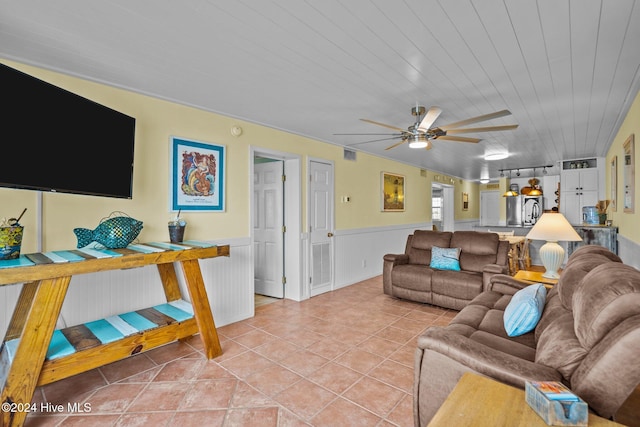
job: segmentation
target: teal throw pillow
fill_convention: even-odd
[[[459,262],[460,248],[442,248],[433,246],[431,252],[431,258],[430,267],[432,268],[444,270],[461,271]]]
[[[546,296],[546,288],[541,284],[533,284],[516,292],[506,308],[504,314],[504,326],[508,336],[512,337],[521,335],[534,329],[540,319],[545,304]]]

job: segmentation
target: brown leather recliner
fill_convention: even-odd
[[[496,274],[504,274],[508,272],[508,262],[509,242],[500,240],[496,233],[469,231],[443,232],[426,230],[416,230],[413,234],[408,236],[404,254],[388,254],[384,256],[383,271],[383,290],[385,294],[414,301],[432,304],[447,308],[459,310],[463,308],[487,286],[491,277]],[[460,248],[459,262],[461,271],[452,271],[430,268],[432,247]]]
[[[542,316],[534,330],[518,337],[508,337],[503,322],[504,311],[514,293],[527,285],[505,275],[494,276],[488,289],[457,314],[447,327],[432,327],[419,337],[415,361],[414,400],[415,427],[427,425],[464,372],[471,371],[523,389],[527,380],[561,380],[588,403],[590,410],[605,418],[615,418],[616,412],[640,382],[640,271],[623,263],[616,255],[599,246],[582,246],[571,255],[557,285],[548,292]]]

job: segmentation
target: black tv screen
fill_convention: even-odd
[[[0,186],[12,188],[124,198],[132,198],[135,122],[134,118],[0,63],[1,146]]]

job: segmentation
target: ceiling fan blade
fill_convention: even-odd
[[[406,142],[406,140],[404,139],[402,140],[401,141],[386,148],[385,149],[385,150],[389,150],[398,146]]]
[[[444,126],[439,126],[443,130],[447,130],[467,125],[473,123],[484,121],[505,116],[511,114],[510,111],[505,109],[500,111],[480,116],[449,124]]]
[[[466,133],[484,132],[497,131],[503,131],[516,129],[519,125],[506,125],[502,126],[498,126],[482,127],[474,128],[454,129],[450,129],[446,131],[448,135]]]
[[[349,144],[346,145],[348,146],[353,146],[368,143],[384,141],[393,140],[398,138],[400,136],[394,136],[396,137],[391,137],[380,139],[371,140],[365,141]]]
[[[362,121],[367,122],[373,124],[391,129],[396,130],[400,132],[406,132],[406,130],[399,128],[395,126],[385,124],[371,120],[367,119],[359,119]]]
[[[393,133],[335,133],[331,135],[338,136],[365,136],[369,135],[376,136],[374,135],[383,136],[385,135],[390,136],[394,135],[396,136],[400,136],[403,134]]]
[[[441,108],[432,106],[427,113],[419,125],[418,130],[425,132],[429,129],[442,112]]]
[[[477,143],[482,139],[457,136],[453,136],[443,135],[444,136],[439,136],[434,139],[442,140],[446,140],[462,142]]]

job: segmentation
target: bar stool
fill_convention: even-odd
[[[513,275],[517,272],[519,263],[520,255],[520,247],[522,243],[515,244],[510,242],[510,247],[508,255],[509,274]],[[506,231],[492,231],[490,228],[486,231],[493,233],[498,234],[500,240],[509,240],[508,237],[514,236],[514,230]]]
[[[519,251],[518,260],[518,267],[523,270],[529,270],[531,266],[531,260],[529,250],[529,239],[526,239],[519,244],[518,253]]]

